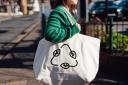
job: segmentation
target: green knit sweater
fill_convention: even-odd
[[[48,19],[47,26],[45,30],[45,39],[49,41],[54,43],[58,43],[66,40],[70,38],[77,33],[79,33],[79,30],[75,24],[76,24],[76,21],[72,15],[70,13],[69,15],[73,22],[73,26],[71,26],[71,24],[66,14],[62,8],[62,6],[58,6],[55,10],[54,8],[54,11],[52,11]]]

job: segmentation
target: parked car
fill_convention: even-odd
[[[120,18],[128,19],[128,0],[122,0],[117,4],[118,6],[118,10],[117,8],[118,16]]]
[[[98,17],[103,20],[105,19],[106,14],[113,16],[116,16],[118,7],[118,5],[117,5],[112,1],[108,1],[107,4],[107,9],[106,6],[106,1],[97,1],[93,3],[92,2],[89,8],[89,15],[90,17],[94,16]],[[107,11],[106,12],[106,10],[107,10]]]

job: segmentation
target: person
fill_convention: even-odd
[[[78,0],[51,0],[51,5],[52,11],[49,16],[46,28],[45,29],[44,37],[46,40],[56,44],[57,43],[63,42],[64,41],[68,39],[73,37],[76,34],[80,32],[80,28],[79,25],[76,20],[73,16],[72,11],[76,9],[76,7]],[[85,81],[83,80],[79,77],[74,76],[72,75],[68,75],[68,76],[70,79],[65,80],[61,79],[63,80],[52,79],[52,84],[55,85],[85,85]],[[71,20],[72,18],[72,24],[69,20],[68,17],[68,16],[70,17]],[[48,85],[45,83],[43,83],[43,85]],[[66,12],[68,13],[66,15],[65,11]],[[52,72],[51,75],[52,77]],[[68,15],[67,17],[67,15],[68,14]],[[54,73],[53,74],[54,76]]]
[[[76,9],[77,4],[78,0],[50,0],[51,6],[52,10],[53,9],[49,16],[46,28],[44,32],[45,36],[44,34],[45,39],[51,42],[56,43],[62,42],[70,38],[76,34],[80,32],[80,27],[76,20],[71,13],[73,13],[72,11]],[[72,21],[73,25],[71,25],[70,21],[69,21],[65,12],[65,11],[69,13],[68,14]]]
[[[52,11],[49,16],[48,20],[47,25],[44,31],[44,38],[40,40],[38,45],[34,60],[33,67],[34,72],[36,79],[40,81],[44,85],[86,85],[90,83],[94,78],[98,70],[99,52],[100,40],[98,39],[87,36],[80,34],[80,29],[78,25],[77,20],[73,17],[72,10],[73,12],[76,8],[78,0],[50,0],[51,2]]]

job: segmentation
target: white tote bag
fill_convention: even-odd
[[[85,82],[91,82],[95,77],[98,71],[99,63],[99,56],[100,44],[100,40],[96,38],[84,35],[78,33],[71,38],[61,43],[55,44],[48,41],[44,39],[40,40],[38,47],[36,52],[34,61],[33,66],[34,73],[37,80],[41,80],[45,83],[49,85],[84,85]]]

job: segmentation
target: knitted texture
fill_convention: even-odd
[[[71,24],[67,17],[67,15],[66,15],[64,10],[62,10],[62,6],[58,6],[54,11],[52,11],[49,17],[47,25],[45,32],[45,39],[51,42],[56,43],[62,42],[70,38],[77,33],[79,33],[79,30],[76,25],[76,21],[72,15],[70,13],[69,16],[72,20],[73,24],[73,26],[71,26]]]

